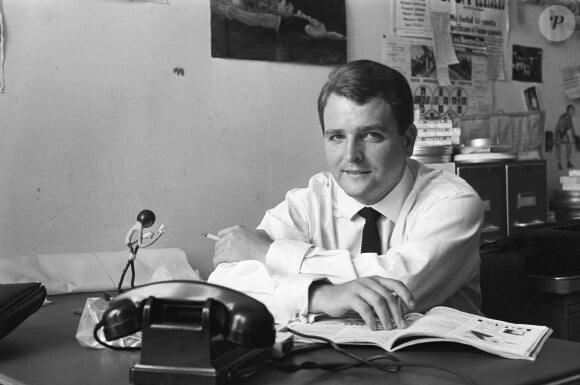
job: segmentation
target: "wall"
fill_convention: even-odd
[[[525,103],[521,91],[535,83],[511,81],[511,44],[517,44],[526,46],[543,48],[543,83],[536,84],[540,92],[539,98],[541,108],[546,112],[545,131],[554,131],[559,116],[564,113],[568,104],[574,104],[578,112],[580,108],[579,100],[571,101],[564,95],[561,73],[561,68],[580,65],[580,32],[575,32],[568,40],[558,43],[549,42],[540,32],[538,26],[538,18],[545,7],[538,5],[522,5],[523,12],[519,13],[515,7],[516,2],[512,0],[510,46],[505,54],[507,77],[508,81],[497,81],[494,85],[494,95],[495,107],[497,111],[513,112],[526,111]],[[548,175],[548,196],[550,200],[553,198],[554,190],[559,187],[559,176],[567,174],[567,170],[558,171],[554,150],[546,154]],[[573,150],[571,159],[576,168],[580,168],[580,153]],[[580,113],[577,113],[573,119],[577,134],[580,134]],[[564,147],[562,148],[562,160],[565,165]]]
[[[291,185],[305,184],[308,176],[323,165],[319,147],[320,136],[316,116],[316,96],[329,68],[260,62],[211,59],[210,55],[209,0],[172,0],[169,6],[126,1],[98,0],[5,0],[6,44],[6,94],[0,96],[0,247],[2,257],[30,254],[124,249],[124,235],[142,208],[151,208],[168,228],[168,234],[158,242],[159,247],[180,247],[186,251],[192,264],[206,273],[211,267],[214,243],[200,237],[200,231],[214,231],[236,223],[257,224],[266,208],[276,204]],[[174,67],[184,68],[184,77],[173,74]]]
[[[191,264],[205,275],[210,271],[214,243],[200,237],[200,231],[213,231],[237,223],[256,226],[266,209],[278,203],[290,187],[304,185],[310,175],[324,167],[315,100],[330,68],[322,66],[216,59],[210,58],[209,0],[170,0],[170,6],[122,0],[4,0],[6,36],[6,92],[0,100],[0,257],[33,254],[124,250],[124,236],[141,208],[154,209],[160,223],[166,223],[169,232],[156,245],[185,249]],[[367,58],[380,60],[383,35],[389,35],[391,8],[382,0],[347,0],[349,59]],[[578,39],[556,46],[546,43],[532,23],[530,27],[520,26],[511,36],[520,43],[545,47],[543,102],[547,111],[548,126],[552,128],[565,103],[559,80],[559,67],[578,62]],[[507,112],[524,110],[520,90],[529,84],[496,83],[496,105]],[[526,8],[526,17],[533,22],[538,9],[532,6]],[[173,73],[175,67],[184,69],[184,77]]]

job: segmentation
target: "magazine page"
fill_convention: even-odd
[[[288,325],[288,329],[307,335],[322,337],[329,339],[336,343],[361,345],[366,344],[376,345],[388,351],[396,350],[419,343],[435,341],[441,341],[447,337],[453,335],[453,330],[457,328],[462,321],[460,317],[456,317],[452,322],[448,322],[440,317],[426,319],[422,313],[409,313],[404,316],[408,326],[404,329],[385,330],[377,317],[377,331],[370,330],[360,316],[355,313],[348,313],[341,317],[335,318],[325,316],[317,317],[313,323],[294,322]],[[301,342],[313,342],[310,340],[297,340]],[[456,342],[453,338],[447,341]]]
[[[535,359],[544,342],[552,332],[549,328],[542,326],[522,324],[514,324],[463,312],[448,307],[436,307],[427,312],[424,317],[417,320],[407,331],[414,331],[420,335],[439,336],[446,340],[463,343],[506,358]],[[396,350],[421,342],[427,342],[423,340],[410,340],[403,336],[392,345],[392,349]]]
[[[303,334],[324,337],[337,343],[350,344],[369,344],[378,346],[388,351],[394,351],[416,344],[429,342],[446,341],[461,343],[475,347],[481,350],[507,358],[534,360],[552,330],[544,326],[513,324],[459,311],[445,307],[436,307],[427,312],[424,316],[417,313],[410,313],[405,316],[409,326],[405,329],[383,330],[378,321],[379,330],[371,331],[357,314],[349,314],[340,318],[332,318],[324,317],[313,323],[307,323],[295,322],[288,325],[288,329],[296,331]]]
[[[341,317],[333,318],[325,316],[317,318],[314,323],[294,322],[290,323],[287,327],[289,330],[298,332],[307,335],[322,337],[329,339],[336,343],[344,344],[373,345],[383,348],[384,350],[391,351],[391,346],[401,334],[405,333],[406,329],[399,329],[385,330],[377,318],[377,326],[378,330],[374,331],[370,330],[359,315],[355,313],[348,313]],[[417,319],[424,316],[418,313],[409,313],[405,317],[408,324],[411,324]],[[295,341],[300,342],[317,342],[309,339],[296,338]]]

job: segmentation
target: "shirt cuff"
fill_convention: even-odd
[[[308,320],[308,311],[309,305],[308,301],[309,293],[309,289],[312,282],[322,278],[317,277],[301,275],[297,275],[292,277],[287,277],[279,282],[275,290],[274,297],[277,299],[282,299],[285,303],[284,308],[293,310],[294,314],[287,314],[284,318],[289,321],[299,319],[303,321]]]
[[[306,254],[314,246],[308,243],[286,239],[282,239],[278,240],[275,240],[270,246],[266,255],[266,265],[274,274],[291,274],[289,275],[299,274],[303,260]]]

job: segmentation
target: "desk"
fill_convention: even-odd
[[[51,303],[41,309],[0,342],[0,383],[6,385],[7,380],[14,379],[16,385],[54,385],[129,384],[129,368],[139,360],[139,353],[88,349],[80,346],[74,338],[80,317],[72,313],[73,309],[83,308],[87,293],[50,297]],[[427,363],[462,371],[481,385],[558,384],[580,384],[580,344],[563,340],[549,339],[535,362],[504,359],[467,347],[455,344],[432,344],[417,346],[396,354],[401,360]],[[246,380],[245,384],[348,384],[460,384],[459,379],[439,371],[421,368],[403,368],[398,374],[385,374],[370,368],[357,368],[338,373],[330,373],[319,370],[304,370],[290,375],[272,370],[265,370]],[[296,361],[308,360],[326,362],[345,361],[343,357],[328,348],[295,357]],[[360,354],[373,355],[380,351],[373,348],[352,349]]]
[[[546,325],[554,330],[553,337],[580,342],[580,241],[580,221],[570,221],[531,226],[527,228],[516,238],[501,241],[481,247],[481,271],[482,311],[489,317],[516,323],[530,323]]]

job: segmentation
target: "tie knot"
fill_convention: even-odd
[[[376,210],[370,207],[364,207],[363,209],[359,210],[358,214],[366,220],[366,222],[376,222],[378,219],[382,214],[380,213]]]

